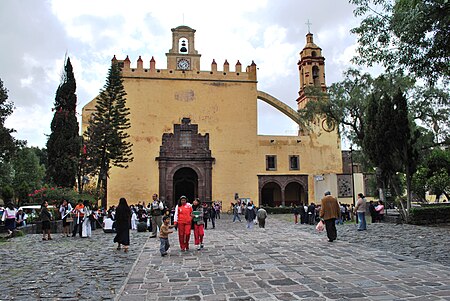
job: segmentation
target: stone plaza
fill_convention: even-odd
[[[167,258],[159,255],[159,241],[149,237],[149,233],[132,232],[130,253],[115,250],[116,245],[112,241],[114,235],[95,230],[91,239],[69,238],[55,234],[53,241],[41,241],[41,235],[29,235],[14,238],[0,244],[0,255],[2,259],[0,274],[1,300],[228,300],[450,300],[450,227],[426,227],[390,224],[370,224],[367,231],[357,232],[354,224],[338,225],[338,240],[329,244],[324,233],[319,233],[310,225],[294,225],[292,215],[269,215],[265,230],[257,227],[246,229],[245,221],[232,223],[231,216],[224,214],[221,219],[216,221],[216,228],[205,230],[205,248],[200,251],[194,250],[191,236],[191,250],[182,253],[178,246],[178,237],[176,232],[170,236],[171,247]]]

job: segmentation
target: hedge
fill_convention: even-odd
[[[410,219],[410,223],[418,225],[429,224],[446,223],[450,222],[450,205],[435,205],[433,206],[419,207],[415,207],[411,209]]]
[[[267,212],[269,214],[286,214],[293,213],[293,208],[291,207],[263,207]]]

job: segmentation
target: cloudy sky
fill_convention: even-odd
[[[96,96],[104,84],[111,58],[115,54],[119,60],[129,55],[134,67],[139,54],[144,61],[144,68],[148,68],[150,58],[154,55],[157,68],[166,69],[166,54],[171,46],[171,29],[180,25],[186,25],[196,29],[196,48],[202,56],[201,64],[202,70],[209,70],[212,59],[216,60],[220,69],[226,58],[233,67],[238,59],[246,67],[253,59],[258,67],[258,89],[271,94],[295,109],[299,86],[297,64],[308,28],[305,23],[310,20],[315,43],[321,48],[326,59],[326,79],[328,85],[342,79],[342,72],[350,66],[350,60],[354,53],[356,38],[348,32],[359,23],[353,16],[353,7],[345,0],[229,0],[225,1],[201,0],[188,2],[176,0],[167,1],[139,0],[116,1],[112,0],[49,0],[45,1],[23,0],[0,0],[0,77],[8,90],[9,100],[15,103],[14,113],[6,120],[6,126],[15,129],[17,138],[28,141],[29,146],[45,147],[53,114],[52,109],[56,90],[59,85],[66,52],[71,57],[77,84],[78,108],[79,114],[84,105]],[[296,126],[290,119],[263,102],[258,101],[258,134],[272,134],[289,135],[296,134]]]

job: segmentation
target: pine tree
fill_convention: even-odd
[[[108,173],[111,167],[127,168],[129,162],[133,162],[132,151],[132,144],[127,139],[131,136],[125,131],[131,127],[131,125],[128,117],[130,109],[126,107],[126,93],[123,84],[123,80],[121,76],[121,70],[116,61],[113,60],[105,85],[97,99],[96,109],[91,118],[86,132],[84,133],[87,159],[87,163],[90,170],[95,170],[94,174],[98,175],[97,190],[103,189],[102,207],[106,207],[107,203],[107,195],[106,197]]]
[[[51,133],[47,142],[48,162],[47,176],[51,182],[58,186],[70,188],[74,187],[77,173],[78,159],[80,155],[81,141],[79,134],[79,127],[76,115],[76,109],[77,97],[75,93],[76,89],[76,84],[70,58],[68,58],[64,70],[63,79],[56,92],[54,107],[54,116],[51,125]]]

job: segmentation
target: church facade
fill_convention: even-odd
[[[195,48],[195,30],[185,25],[172,29],[172,46],[167,55],[167,69],[158,69],[153,58],[146,67],[140,56],[133,67],[128,56],[123,60],[113,58],[122,68],[127,105],[130,109],[130,140],[133,144],[134,161],[125,169],[111,168],[108,184],[108,205],[116,204],[121,196],[133,203],[150,201],[153,193],[158,193],[161,199],[172,205],[183,194],[191,200],[196,196],[205,201],[222,201],[226,209],[237,193],[242,198],[250,199],[257,204],[274,206],[316,202],[321,198],[325,190],[330,190],[337,196],[337,177],[342,171],[342,159],[339,134],[335,126],[326,124],[320,117],[310,130],[300,130],[297,136],[270,136],[257,134],[257,99],[268,103],[299,123],[297,112],[275,97],[264,92],[258,87],[256,63],[252,62],[244,68],[238,60],[232,68],[226,60],[221,67],[213,60],[207,68],[201,69],[201,56]],[[298,107],[302,108],[310,100],[305,93],[305,87],[314,86],[326,91],[325,76],[325,59],[320,48],[314,44],[312,34],[308,33],[298,64],[299,74],[299,90]],[[88,121],[95,107],[95,99],[82,108],[83,129],[86,129]]]

